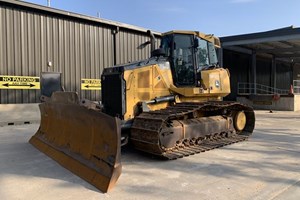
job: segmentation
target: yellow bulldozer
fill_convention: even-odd
[[[101,76],[102,94],[102,105],[85,100],[80,100],[76,92],[55,91],[43,98],[44,102],[40,104],[41,124],[36,134],[30,139],[30,143],[63,166],[90,183],[103,192],[110,190],[115,184],[121,173],[121,146],[130,143],[134,148],[165,159],[172,160],[191,155],[245,140],[252,134],[255,124],[255,116],[252,108],[237,102],[227,102],[222,99],[230,93],[229,71],[219,66],[216,52],[216,48],[220,47],[220,42],[217,37],[194,31],[171,31],[162,35],[160,48],[154,50],[154,35],[150,31],[152,51],[149,59],[111,67],[104,69]],[[51,74],[46,74],[46,79],[51,87],[56,84]]]

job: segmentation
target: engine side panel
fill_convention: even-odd
[[[171,72],[170,68],[165,66],[166,64],[153,64],[155,65],[144,66],[146,67],[130,70],[124,71],[124,78],[126,81],[126,113],[124,119],[130,119],[135,117],[139,113],[137,104],[140,102],[146,102],[151,100],[157,97],[167,96],[171,94],[169,88],[172,83]],[[159,103],[161,104],[149,105],[150,110],[155,110],[159,109],[164,108],[169,104],[167,103]]]

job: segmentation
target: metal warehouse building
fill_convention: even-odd
[[[61,72],[64,87],[68,91],[75,91],[79,92],[81,98],[87,98],[93,100],[100,100],[100,90],[81,90],[81,79],[99,79],[103,68],[136,60],[145,59],[149,57],[150,53],[150,45],[145,47],[142,44],[149,40],[149,35],[145,29],[130,25],[77,14],[24,2],[11,0],[0,0],[0,73],[3,84],[5,80],[16,81],[22,81],[17,84],[19,84],[27,80],[33,80],[32,77],[39,77],[41,72]],[[13,84],[12,89],[0,87],[0,104],[29,103],[34,103],[39,102],[40,90],[30,86],[21,89]],[[160,33],[153,32],[156,37],[160,37]],[[9,82],[1,85],[9,86]]]
[[[281,110],[300,110],[300,28],[296,28],[292,26],[284,28],[263,32],[225,37],[221,38],[223,52],[222,57],[223,66],[228,67],[231,74],[231,93],[226,99],[233,100],[243,101],[248,104],[252,104],[256,108],[265,108]]]
[[[97,89],[93,88],[86,89],[82,87],[83,80],[99,80],[104,67],[109,67],[115,65],[148,58],[150,54],[150,45],[142,45],[151,39],[146,29],[126,24],[82,15],[24,2],[11,0],[0,0],[0,104],[38,103],[41,94],[39,84],[41,72],[61,72],[63,84],[66,91],[77,91],[81,98],[86,98],[95,101],[101,100],[100,84]],[[230,100],[237,100],[246,99],[246,103],[252,104],[258,108],[264,108],[288,110],[300,110],[300,29],[291,27],[284,28],[265,32],[231,36],[221,38],[222,48],[219,52],[220,65],[230,69],[231,77],[231,94],[225,99]],[[154,32],[155,37],[160,38],[162,33]],[[276,97],[274,102],[274,94],[280,95],[280,100]],[[295,91],[291,96],[291,89]]]

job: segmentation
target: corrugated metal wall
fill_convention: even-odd
[[[227,97],[226,95],[225,100],[236,100],[238,87],[238,82],[249,82],[249,74],[251,66],[251,56],[247,54],[239,53],[234,51],[228,50],[224,50],[223,53],[223,63],[224,67],[229,69],[230,73],[230,80],[231,92]]]
[[[300,80],[300,64],[296,63],[293,67],[293,80]]]
[[[125,63],[143,59],[148,58],[150,54],[150,45],[143,47],[143,43],[147,41],[149,41],[149,37],[145,37],[145,35],[141,33],[132,34],[130,31],[124,30],[120,30],[116,36],[116,62],[119,63]]]
[[[80,91],[80,84],[81,78],[100,78],[103,68],[131,61],[148,58],[150,54],[150,46],[139,48],[141,44],[149,40],[149,37],[146,31],[132,30],[130,28],[118,27],[113,25],[105,24],[96,21],[77,18],[58,14],[23,6],[0,2],[0,75],[33,76],[39,76],[41,72],[46,71],[61,72],[63,75],[63,83],[66,90],[79,92],[81,97],[93,100],[100,100],[100,91]],[[0,103],[32,103],[39,102],[40,90],[0,90]],[[48,61],[52,63],[52,67],[47,66]]]
[[[223,54],[223,65],[228,68],[230,72],[231,94],[226,97],[225,96],[225,100],[236,100],[237,92],[238,82],[247,82],[251,83],[252,81],[251,73],[252,59],[251,55],[224,49]],[[272,81],[273,83],[272,72],[272,59],[258,56],[256,58],[256,83],[271,87],[274,87]],[[292,83],[293,76],[293,72],[291,64],[285,63],[277,60],[276,65],[276,88],[281,89],[288,89]]]
[[[277,60],[276,69],[276,87],[280,89],[290,90],[290,85],[293,84],[293,72],[292,65],[290,64],[278,61]]]
[[[259,84],[271,87],[273,87],[272,84],[271,80],[272,72],[272,59],[264,58],[257,56],[256,65],[256,83]],[[258,93],[261,91],[257,91]]]

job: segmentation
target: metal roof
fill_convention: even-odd
[[[140,32],[147,32],[148,29],[136,26],[123,23],[96,17],[84,15],[53,8],[36,4],[26,2],[17,0],[0,0],[0,4],[13,4],[15,8],[22,7],[26,8],[27,9],[31,9],[37,11],[51,13],[55,15],[62,15],[66,17],[76,18],[82,20],[86,20],[98,23],[105,24],[109,26],[112,26],[127,29],[134,30]],[[161,34],[162,33],[156,31],[152,31],[153,34],[160,36]]]
[[[221,42],[223,48],[251,54],[252,52],[256,52],[257,54],[269,56],[273,56],[277,59],[279,59],[287,62],[300,63],[300,28],[296,28],[292,26],[283,28],[264,32],[247,34],[232,36],[224,37],[220,38]]]

